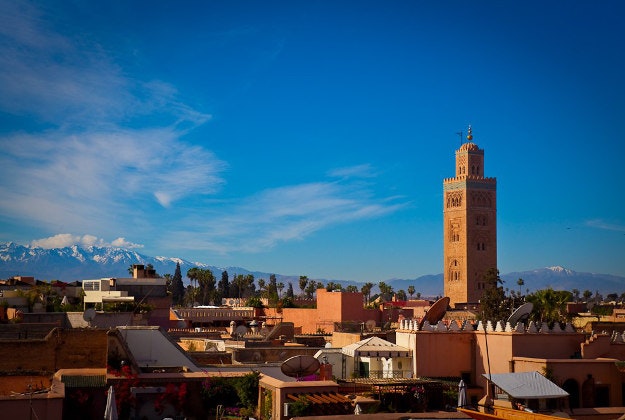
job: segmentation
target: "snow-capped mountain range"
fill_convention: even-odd
[[[295,292],[299,293],[299,274],[289,275],[252,271],[239,267],[218,267],[199,262],[193,262],[178,258],[146,256],[135,251],[121,248],[92,246],[84,248],[77,246],[47,249],[10,243],[0,243],[0,278],[4,279],[14,276],[33,276],[37,279],[49,281],[54,280],[70,281],[108,277],[129,277],[128,268],[133,264],[152,264],[158,274],[174,274],[176,263],[180,263],[184,281],[187,281],[185,274],[191,267],[209,268],[219,280],[223,271],[227,271],[231,279],[236,274],[253,274],[255,278],[268,280],[271,274],[275,274],[278,281],[287,284],[292,281]],[[517,281],[521,277],[524,281],[521,292],[538,290],[550,287],[560,290],[598,291],[603,294],[625,292],[625,277],[603,274],[577,272],[558,266],[555,266],[514,273],[500,274],[505,286],[511,290],[520,290]],[[379,279],[390,285],[396,290],[406,290],[411,285],[423,296],[439,296],[443,294],[443,274],[421,276],[414,279]],[[351,284],[360,288],[364,282],[349,281],[337,279],[312,279],[324,282],[333,281],[341,284],[345,287]]]

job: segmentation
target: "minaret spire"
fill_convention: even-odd
[[[468,142],[472,142],[473,137],[472,132],[472,128],[470,124],[469,124],[468,128],[468,132],[467,137]]]

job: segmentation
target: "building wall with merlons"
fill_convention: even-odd
[[[486,389],[486,380],[482,374],[536,371],[550,376],[559,387],[569,384],[581,396],[583,383],[591,376],[596,389],[602,389],[609,397],[609,406],[622,406],[624,402],[622,392],[625,387],[625,373],[621,373],[615,362],[625,359],[625,344],[612,339],[609,335],[595,335],[586,340],[586,334],[553,329],[545,332],[493,331],[418,331],[401,329],[396,332],[396,344],[411,349],[413,353],[413,370],[416,377],[465,377],[470,373],[470,385]]]

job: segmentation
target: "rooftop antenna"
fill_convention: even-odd
[[[463,135],[464,137],[463,131],[460,131],[456,133],[459,136],[460,140],[460,145],[464,144],[463,143]]]

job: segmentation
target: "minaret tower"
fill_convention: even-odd
[[[467,139],[456,152],[456,164],[455,177],[443,180],[444,251],[444,295],[449,297],[451,306],[461,307],[467,304],[478,303],[486,286],[484,282],[484,274],[491,268],[497,268],[496,203],[496,178],[484,178],[484,151],[473,142],[472,129],[469,125]]]

